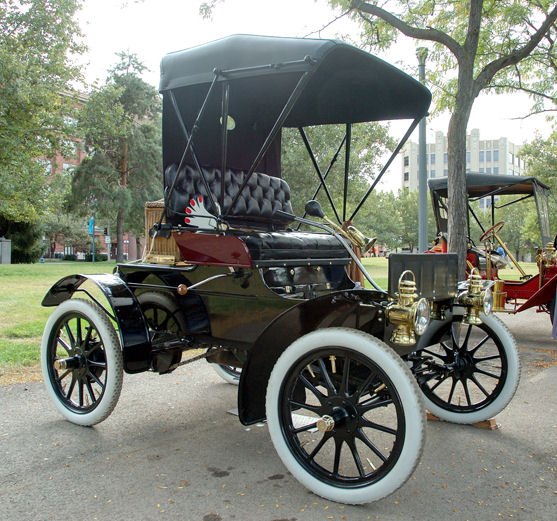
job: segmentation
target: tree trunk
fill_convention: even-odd
[[[458,93],[456,99],[455,108],[450,120],[447,139],[448,145],[448,233],[449,237],[448,244],[449,252],[458,253],[458,274],[459,280],[463,280],[465,276],[468,233],[468,214],[466,180],[466,130],[474,99],[472,88],[473,81],[472,74],[472,63],[469,68],[461,62],[460,67]]]
[[[117,216],[117,254],[116,259],[117,263],[121,263],[124,261],[123,248],[123,209],[119,208]]]
[[[123,248],[123,220],[124,216],[122,208],[119,208],[117,218],[117,263],[120,263],[124,261]],[[122,157],[121,162],[121,182],[120,180],[121,185],[124,189],[127,188],[127,158],[128,146],[126,142],[124,145]]]

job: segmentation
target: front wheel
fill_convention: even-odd
[[[298,339],[285,350],[275,365],[268,384],[266,400],[266,411],[270,435],[279,456],[292,474],[305,486],[322,497],[343,503],[358,504],[378,500],[394,492],[410,477],[420,457],[425,437],[424,406],[416,383],[409,370],[394,351],[377,339],[360,331],[343,328],[327,328],[310,333]]]
[[[418,383],[422,391],[427,409],[442,420],[463,424],[471,424],[492,418],[506,407],[512,398],[517,388],[520,374],[520,363],[515,340],[504,324],[492,314],[488,316],[481,314],[482,324],[477,326],[464,324],[460,315],[438,326],[442,329],[435,335],[440,339],[438,343],[421,350],[415,363],[414,369]]]
[[[95,303],[80,299],[70,299],[59,305],[50,316],[46,324],[41,344],[41,362],[43,376],[47,392],[61,414],[68,420],[79,425],[90,426],[100,422],[110,415],[118,400],[122,386],[123,372],[123,359],[119,341],[114,328],[104,311]]]

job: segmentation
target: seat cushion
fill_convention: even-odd
[[[240,233],[235,234],[247,244],[253,263],[256,267],[271,266],[304,265],[319,265],[348,264],[351,259],[347,251],[334,236],[328,234],[286,231],[262,232]]]
[[[282,179],[259,173],[253,173],[227,218],[231,225],[241,227],[248,227],[253,226],[266,229],[283,229],[290,221],[275,214],[279,210],[292,214],[292,207],[290,201],[290,190],[287,183]],[[165,185],[168,221],[175,225],[187,225],[185,213],[191,199],[196,200],[201,194],[206,210],[213,215],[217,215],[219,211],[211,204],[206,186],[197,169],[187,165],[177,174],[177,165],[173,164],[165,170]],[[224,182],[225,190],[222,211],[223,215],[227,212],[246,177],[245,172],[240,171],[226,170]],[[221,171],[216,168],[203,168],[203,173],[215,202],[219,202],[221,198]],[[170,192],[169,188],[174,185],[174,189]]]

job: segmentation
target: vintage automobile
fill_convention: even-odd
[[[469,230],[470,241],[467,256],[468,268],[478,268],[482,278],[494,281],[493,291],[494,301],[493,312],[517,313],[535,306],[539,311],[548,313],[552,324],[555,319],[555,305],[557,286],[557,236],[551,235],[549,216],[549,187],[534,177],[508,176],[472,173],[467,175]],[[535,204],[537,212],[540,235],[543,247],[539,247],[536,259],[539,273],[531,276],[527,275],[498,233],[506,223],[496,219],[498,209],[513,205],[520,212],[524,204]],[[436,250],[446,251],[447,213],[447,177],[428,180],[430,190],[439,240]],[[504,280],[499,275],[499,269],[506,266],[506,257],[520,273],[520,280]],[[483,249],[476,246],[470,236],[470,219],[474,220],[482,230],[477,242],[484,244]],[[482,212],[489,215],[490,222],[486,223],[478,209],[474,210],[472,202],[484,199],[490,211]],[[498,248],[503,256],[497,253]]]
[[[382,290],[366,271],[355,251],[374,244],[350,223],[430,105],[431,94],[417,81],[372,55],[340,41],[236,35],[163,57],[160,87],[163,99],[163,164],[164,202],[146,204],[149,243],[143,261],[118,265],[113,275],[73,275],[56,282],[42,301],[45,306],[56,306],[46,325],[40,354],[47,391],[63,416],[76,424],[93,425],[107,418],[116,405],[122,385],[122,373],[167,372],[204,357],[230,382],[237,382],[239,421],[247,425],[266,420],[276,452],[295,477],[315,493],[339,502],[362,503],[380,499],[400,487],[412,473],[421,455],[425,431],[424,403],[442,418],[467,423],[491,417],[508,404],[518,384],[518,358],[513,337],[490,312],[490,291],[475,274],[458,286],[455,255],[393,255],[389,265],[389,291]],[[410,119],[408,131],[357,207],[347,214],[351,125],[390,119]],[[304,218],[293,215],[289,187],[281,177],[281,129],[297,127],[312,159],[318,184],[331,206],[336,222],[326,217],[317,201],[308,202]],[[323,173],[306,135],[304,127],[339,123],[347,129],[338,150],[345,149],[344,198],[342,217],[336,207]],[[361,271],[370,289],[354,280]],[[292,224],[308,226],[318,231],[301,231]],[[182,361],[183,352],[195,353]]]

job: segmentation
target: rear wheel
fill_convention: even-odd
[[[112,412],[119,398],[123,376],[123,359],[119,341],[115,330],[105,312],[95,303],[80,299],[70,299],[59,305],[51,315],[46,324],[41,344],[41,359],[42,371],[46,389],[56,407],[67,420],[80,425],[89,426],[101,422]]]
[[[343,503],[358,504],[378,500],[392,493],[410,477],[421,455],[425,435],[423,403],[415,380],[400,358],[388,347],[376,338],[356,330],[341,328],[332,328],[315,331],[302,337],[289,346],[280,357],[273,370],[267,388],[266,411],[270,435],[278,454],[287,468],[301,483],[320,496]]]
[[[477,326],[461,323],[462,317],[454,317],[453,321],[442,324],[441,338],[438,344],[432,345],[420,351],[420,356],[414,367],[418,383],[424,396],[426,409],[441,419],[450,422],[467,424],[479,422],[493,417],[505,408],[512,398],[518,385],[520,373],[520,363],[515,340],[504,324],[492,314],[487,316],[482,314],[482,324]]]

